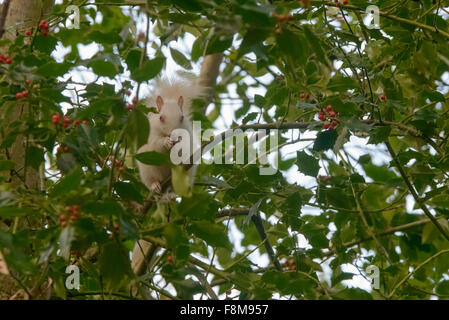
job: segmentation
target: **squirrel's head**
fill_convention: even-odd
[[[183,113],[183,109],[184,101],[183,96],[179,96],[177,100],[171,99],[164,101],[162,97],[158,96],[156,100],[156,104],[158,112],[158,114],[154,114],[151,123],[153,127],[155,126],[161,130],[164,135],[170,135],[173,130],[177,128],[183,127],[185,117]]]

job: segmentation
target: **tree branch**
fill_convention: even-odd
[[[445,238],[449,241],[449,234],[440,224],[435,217],[434,217],[418,194],[410,180],[409,180],[394,151],[388,139],[387,139],[385,143],[389,152],[399,171],[402,178],[410,191],[410,192],[417,203],[427,216],[430,220]]]

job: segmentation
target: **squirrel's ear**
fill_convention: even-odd
[[[159,112],[160,112],[164,103],[162,98],[161,96],[157,96],[156,102],[157,106],[158,113]]]
[[[183,98],[183,96],[180,96],[178,100],[178,106],[182,109],[184,101]]]

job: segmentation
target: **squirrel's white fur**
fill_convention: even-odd
[[[188,130],[192,140],[191,104],[193,99],[204,97],[207,89],[199,85],[194,79],[170,78],[165,77],[157,79],[148,99],[146,104],[150,107],[158,107],[158,113],[149,113],[148,117],[150,124],[150,132],[147,144],[143,145],[137,152],[142,152],[155,151],[163,153],[169,153],[171,148],[176,142],[171,141],[170,136],[173,130],[180,128]],[[161,194],[164,190],[162,190],[162,183],[170,177],[171,173],[170,166],[166,165],[160,166],[152,166],[137,162],[139,168],[141,180],[153,193]],[[134,247],[132,262],[132,267],[135,273],[139,275],[143,273],[152,248],[151,244],[141,239]],[[192,166],[189,172],[192,184],[196,166]]]
[[[186,129],[192,138],[191,106],[192,100],[206,96],[205,95],[207,89],[199,85],[197,80],[177,77],[172,78],[164,77],[156,80],[153,88],[147,100],[148,107],[157,107],[159,113],[149,113],[148,116],[150,124],[150,133],[148,139],[148,143],[142,146],[137,152],[142,152],[155,151],[168,154],[175,142],[170,139],[172,131],[179,128]],[[161,184],[170,177],[171,171],[169,165],[157,166],[146,165],[138,162],[141,180],[152,192],[160,194],[162,191]]]

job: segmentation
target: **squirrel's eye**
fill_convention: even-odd
[[[182,115],[180,118],[180,122],[182,122],[184,120],[184,116]]]
[[[165,121],[164,116],[161,115],[160,117],[160,121],[163,122]]]

